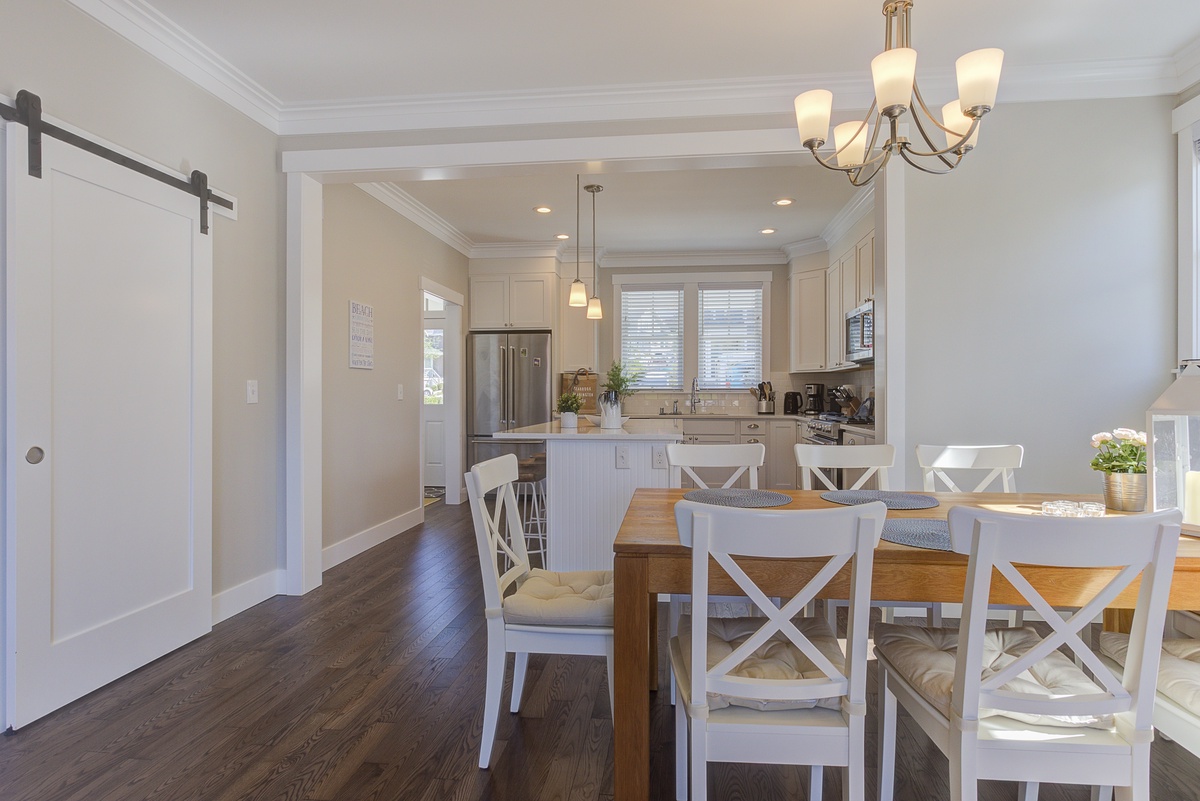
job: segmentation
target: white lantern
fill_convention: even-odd
[[[1147,413],[1147,420],[1149,492],[1153,510],[1179,508],[1183,511],[1185,532],[1190,528],[1200,537],[1200,361],[1185,361],[1175,381],[1151,406]]]

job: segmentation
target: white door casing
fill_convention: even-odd
[[[6,282],[5,627],[6,725],[16,729],[210,631],[212,614],[212,237],[200,234],[199,201],[193,196],[55,140],[43,138],[43,179],[28,176],[25,128],[13,124],[6,135]]]
[[[445,374],[444,357],[441,364],[443,383],[443,391],[438,395],[422,397],[422,424],[425,432],[422,439],[423,461],[423,486],[446,487],[446,410],[444,386],[449,376]],[[445,311],[432,312],[425,312],[424,331],[436,330],[440,332],[445,332]],[[430,400],[440,401],[435,403]]]

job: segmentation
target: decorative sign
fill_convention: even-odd
[[[374,336],[373,325],[373,307],[359,302],[350,301],[350,367],[357,369],[373,369]]]

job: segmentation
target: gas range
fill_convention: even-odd
[[[800,431],[800,441],[809,444],[834,445],[839,444],[840,422],[824,418],[834,415],[822,415],[816,418],[805,418]]]

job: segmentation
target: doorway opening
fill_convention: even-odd
[[[424,506],[442,500],[451,505],[462,503],[462,407],[463,397],[462,295],[422,277],[422,390],[420,456]]]

